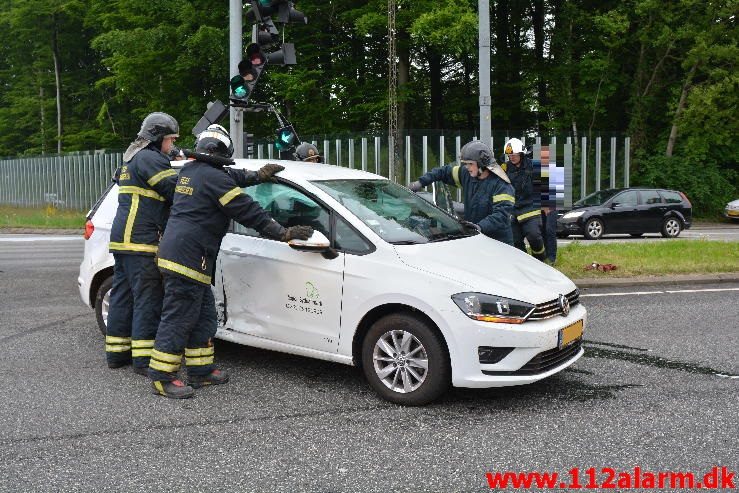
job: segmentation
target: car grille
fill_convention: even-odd
[[[554,300],[536,305],[535,309],[527,319],[527,321],[543,320],[562,314],[558,299],[554,299]],[[579,302],[579,290],[576,289],[566,295],[569,301],[570,307],[576,306]]]
[[[582,346],[582,338],[579,338],[571,344],[562,349],[556,348],[538,354],[525,365],[519,369],[514,371],[491,371],[485,370],[481,371],[486,375],[503,376],[524,376],[537,375],[548,371],[564,363],[578,354]]]

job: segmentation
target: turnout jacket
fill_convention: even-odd
[[[155,256],[160,238],[164,231],[173,197],[176,180],[176,171],[171,168],[169,158],[151,145],[136,153],[130,161],[122,165],[116,172],[116,180],[119,186],[117,211],[111,229],[109,249],[112,253],[120,253]]]
[[[265,212],[258,203],[242,191],[241,187],[259,183],[258,173],[220,167],[200,161],[190,161],[181,170],[176,186],[168,224],[160,245],[157,264],[162,272],[179,276],[188,280],[204,284],[211,284],[215,262],[221,242],[227,231],[230,219],[257,230],[266,236],[277,239],[282,236],[285,229]]]
[[[540,216],[541,203],[540,198],[541,190],[539,174],[534,168],[532,160],[525,156],[521,160],[520,166],[516,166],[509,162],[504,163],[502,166],[510,179],[515,191],[515,205],[513,213],[515,219],[519,222],[524,222],[532,218]]]
[[[510,219],[515,200],[513,187],[491,171],[486,179],[473,178],[463,165],[448,165],[436,168],[421,176],[418,180],[423,186],[427,186],[433,182],[441,181],[447,184],[462,187],[464,195],[464,212],[465,220],[477,224],[485,235],[508,244],[513,244]]]

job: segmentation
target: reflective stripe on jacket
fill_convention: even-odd
[[[256,201],[243,192],[242,187],[260,183],[256,172],[221,168],[199,161],[191,161],[184,166],[177,180],[170,217],[158,252],[158,265],[161,271],[203,284],[211,284],[214,267],[222,238],[226,233],[231,219],[274,238],[279,238],[284,229],[266,213]]]
[[[510,223],[510,218],[514,205],[514,188],[492,172],[483,180],[471,176],[464,166],[452,164],[436,168],[418,178],[422,185],[426,186],[436,181],[441,181],[450,185],[462,187],[464,196],[464,215],[466,220],[477,224],[485,235],[498,240],[512,245],[513,241]]]
[[[523,156],[520,166],[516,166],[509,162],[503,164],[502,167],[506,172],[515,190],[515,205],[513,213],[514,218],[521,223],[535,217],[539,217],[541,206],[541,200],[540,196],[541,192],[539,173],[535,170],[531,159]]]
[[[117,181],[119,186],[118,207],[111,229],[109,248],[111,252],[147,255],[156,255],[160,238],[165,228],[177,177],[176,171],[172,169],[168,158],[151,145],[138,152],[131,161],[121,166],[117,171]]]

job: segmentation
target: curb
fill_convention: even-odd
[[[642,276],[630,278],[583,279],[571,279],[580,288],[617,287],[621,287],[651,285],[666,285],[699,284],[734,283],[739,283],[739,273],[718,273],[714,274],[697,274],[681,275],[659,276]]]

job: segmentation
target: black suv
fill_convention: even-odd
[[[685,193],[670,190],[638,188],[600,190],[575,203],[571,211],[559,214],[557,225],[557,237],[566,237],[570,235],[584,235],[587,240],[599,239],[605,234],[629,234],[635,238],[647,233],[660,233],[665,237],[677,237],[683,229],[690,229],[692,217],[692,206]]]

